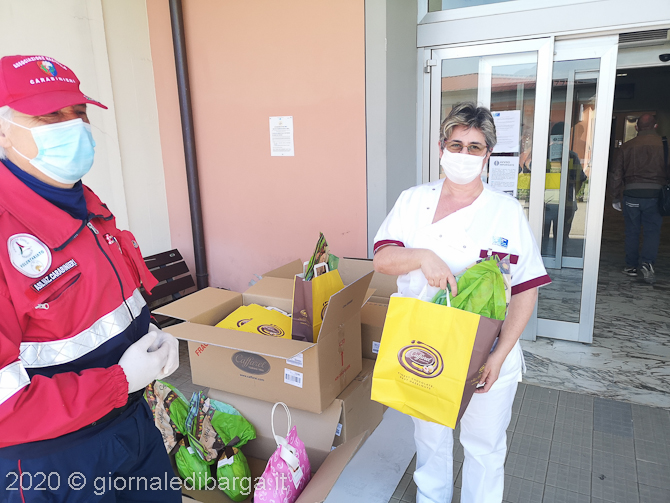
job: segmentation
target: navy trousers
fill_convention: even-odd
[[[647,263],[654,264],[657,257],[660,240],[661,225],[663,218],[658,210],[658,198],[639,198],[624,196],[623,201],[623,212],[625,223],[625,261],[627,267],[638,267],[639,263]],[[641,250],[639,245],[641,229],[643,232],[643,238]]]
[[[159,431],[155,426],[151,411],[144,399],[139,399],[116,419],[56,439],[0,449],[0,503],[83,502],[154,502],[181,503],[181,485],[172,468]]]

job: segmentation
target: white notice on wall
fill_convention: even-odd
[[[493,150],[494,153],[515,153],[520,152],[520,110],[492,112],[493,117],[496,128],[497,143]]]
[[[294,156],[293,116],[284,116],[280,117],[269,117],[271,147],[271,156]]]
[[[517,197],[518,174],[519,162],[519,157],[500,157],[494,156],[490,158],[489,167],[489,179],[488,183],[491,187]]]

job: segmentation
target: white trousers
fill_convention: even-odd
[[[518,374],[522,364],[521,350],[515,347],[506,360],[501,371],[500,386],[494,385],[486,394],[474,394],[461,420],[460,441],[464,448],[464,456],[461,496],[461,503],[501,503],[503,497],[504,479],[504,464],[506,453],[506,430],[510,422],[512,406],[518,383],[517,379],[503,378]],[[450,503],[453,495],[453,429],[436,423],[413,418],[415,429],[414,434],[417,452],[416,467],[413,478],[417,486],[416,503]]]

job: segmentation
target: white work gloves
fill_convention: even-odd
[[[161,373],[157,378],[162,379],[171,375],[179,368],[179,343],[177,339],[170,334],[161,330],[155,324],[149,324],[149,333],[156,333],[157,335],[153,344],[149,347],[148,351],[151,352],[159,350],[161,348],[168,347],[168,354],[166,362]]]
[[[612,207],[617,211],[622,211],[622,209],[621,202],[616,202],[612,204]]]
[[[178,341],[169,334],[158,329],[155,325],[150,325],[148,333],[126,350],[119,361],[128,382],[128,392],[132,393],[140,390],[156,379],[161,379],[170,375],[178,368]]]

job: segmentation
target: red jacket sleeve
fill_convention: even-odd
[[[87,369],[79,373],[69,372],[58,374],[51,378],[36,375],[31,381],[19,357],[22,334],[12,302],[0,290],[0,432],[0,448],[23,443],[53,438],[79,429],[102,417],[113,409],[125,405],[128,397],[128,385],[125,374],[119,364],[106,368]]]

